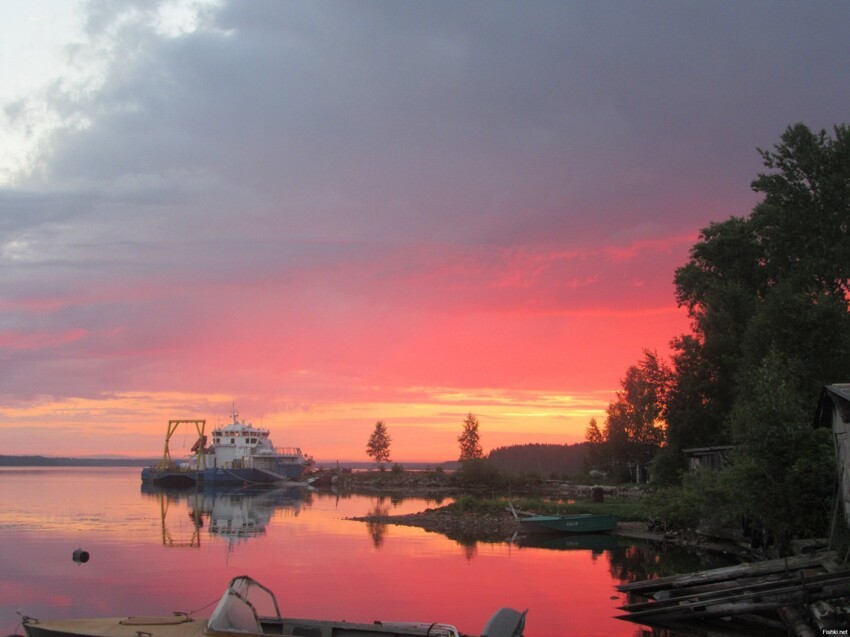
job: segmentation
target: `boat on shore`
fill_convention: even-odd
[[[195,619],[184,613],[161,617],[133,617],[51,620],[40,620],[24,616],[22,624],[27,637],[138,637],[142,635],[161,637],[246,637],[250,635],[267,635],[313,637],[471,637],[460,633],[453,625],[436,622],[386,622],[360,623],[344,621],[282,617],[274,593],[252,578],[242,575],[232,579],[211,616],[207,620]],[[482,630],[481,637],[523,637],[526,613],[503,607],[493,615]]]
[[[214,429],[211,442],[204,432],[206,420],[169,420],[162,462],[155,466],[142,468],[141,478],[143,483],[174,487],[203,486],[251,486],[294,482],[300,480],[313,463],[312,458],[306,455],[297,447],[276,448],[269,437],[270,431],[240,419],[234,407],[231,414],[232,422]],[[171,457],[169,442],[179,425],[194,425],[198,437],[191,449],[192,455],[187,459],[175,462]]]
[[[575,514],[569,515],[538,515],[526,512],[517,512],[511,504],[510,509],[513,515],[519,522],[523,531],[534,534],[549,533],[591,534],[600,533],[607,533],[617,528],[618,515]]]

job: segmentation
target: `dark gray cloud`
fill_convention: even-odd
[[[346,310],[359,317],[365,342],[373,306],[410,324],[398,329],[399,341],[451,307],[497,314],[515,309],[549,315],[602,307],[673,304],[669,281],[687,253],[682,240],[713,220],[747,213],[755,200],[747,186],[760,168],[756,146],[767,147],[794,121],[825,128],[847,119],[850,4],[838,2],[783,3],[629,2],[220,2],[201,11],[196,29],[170,36],[156,17],[162,2],[89,2],[85,38],[68,51],[74,64],[99,69],[98,81],[84,87],[59,81],[5,110],[14,125],[43,108],[64,123],[42,147],[37,171],[0,190],[0,343],[11,352],[0,365],[0,392],[35,395],[44,387],[81,396],[155,381],[191,349],[209,345],[202,326],[226,315],[229,323],[215,335],[224,340],[257,328],[248,318],[223,312],[229,293],[266,313],[257,331],[271,339],[304,335],[317,322],[344,345]],[[629,262],[612,260],[606,251],[660,238],[661,244]],[[77,366],[83,370],[67,385],[63,376]],[[551,258],[558,250],[576,252],[575,258]],[[297,343],[278,350],[301,352]]]
[[[759,161],[754,147],[771,143],[787,125],[800,119],[820,128],[842,120],[850,93],[843,61],[850,52],[844,33],[850,8],[842,3],[716,5],[700,3],[225,3],[203,28],[179,38],[164,38],[142,21],[129,21],[117,31],[115,15],[135,3],[101,4],[91,26],[92,39],[115,38],[103,89],[61,107],[86,114],[90,127],[56,136],[48,163],[49,179],[130,193],[134,186],[149,200],[185,197],[168,214],[196,226],[217,228],[236,212],[281,235],[341,238],[354,233],[392,238],[497,242],[588,239],[614,224],[656,231],[662,224],[691,229],[750,202],[745,193]],[[671,220],[671,208],[697,196],[734,209],[681,211]],[[222,211],[205,199],[196,205],[185,184],[194,180],[198,190],[220,190],[213,200],[227,202]]]

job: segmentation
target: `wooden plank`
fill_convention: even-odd
[[[750,577],[744,577],[705,584],[701,584],[685,587],[658,591],[652,595],[652,599],[659,601],[722,590],[728,590],[730,586],[745,587],[749,585],[756,585],[767,582],[783,580],[788,574],[782,573],[773,574]],[[811,572],[809,576],[817,574]]]
[[[807,624],[800,613],[795,608],[789,607],[778,608],[778,613],[789,630],[797,637],[816,637],[812,627]]]
[[[783,578],[736,586],[729,586],[713,590],[688,593],[686,589],[681,590],[678,595],[667,599],[643,602],[621,606],[621,609],[633,612],[651,608],[662,608],[668,606],[676,606],[697,601],[702,602],[709,602],[714,599],[733,598],[741,594],[775,590],[790,587],[800,586],[805,587],[816,586],[827,582],[846,581],[850,584],[850,570],[838,573],[824,573],[803,578],[793,575]]]
[[[638,613],[645,611],[650,612],[663,612],[667,609],[679,609],[696,608],[716,604],[722,604],[728,601],[737,601],[749,599],[758,599],[770,597],[778,597],[799,592],[814,594],[818,591],[837,588],[841,590],[850,589],[850,578],[833,574],[826,574],[815,580],[800,581],[791,579],[781,581],[769,587],[757,590],[733,590],[725,591],[720,594],[713,594],[705,597],[683,598],[654,603],[650,602],[634,606],[639,606],[641,610],[633,611]],[[623,608],[633,610],[633,606]]]
[[[842,596],[850,593],[850,580],[843,579],[836,582],[827,582],[810,588],[804,585],[790,586],[770,591],[760,591],[711,600],[709,602],[697,601],[661,608],[643,610],[617,617],[637,622],[666,617],[670,618],[693,619],[707,617],[718,617],[733,616],[737,614],[770,611],[782,606],[789,606]]]
[[[761,626],[753,626],[748,622],[728,622],[721,620],[702,620],[698,622],[675,621],[663,622],[644,622],[647,624],[666,631],[672,631],[677,635],[685,635],[697,637],[751,637],[755,634],[764,634],[764,630],[756,632]],[[781,624],[778,629],[774,627],[768,628],[775,635],[784,633],[778,632],[785,628]]]
[[[844,565],[839,563],[837,555],[833,552],[829,552],[828,554],[823,556],[821,560],[821,564],[827,571],[834,572],[842,570],[844,567]]]
[[[787,635],[787,629],[784,624],[777,619],[768,619],[767,615],[745,614],[731,618],[701,619],[697,621],[671,621],[641,622],[645,624],[661,630],[672,631],[677,635],[686,635],[696,637],[753,637],[757,635],[766,636]]]
[[[753,576],[820,566],[823,556],[797,556],[753,563],[747,563],[692,573],[665,577],[622,584],[617,586],[618,591],[625,592],[645,593],[668,588],[679,588],[697,584],[702,584]]]

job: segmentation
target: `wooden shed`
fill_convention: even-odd
[[[835,447],[838,476],[841,492],[841,500],[843,504],[846,523],[850,526],[850,383],[845,384],[835,384],[824,387],[817,407],[815,419],[815,427],[828,427],[832,430]]]
[[[703,471],[714,471],[718,470],[725,465],[734,446],[713,446],[711,447],[693,448],[681,450],[688,457],[688,468],[691,473]]]

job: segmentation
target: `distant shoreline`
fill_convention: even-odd
[[[0,467],[140,467],[151,466],[159,463],[162,458],[92,458],[58,457],[35,455],[0,455]],[[317,462],[315,467],[330,469],[338,466],[345,469],[375,469],[375,462]],[[446,469],[455,469],[456,462],[429,463],[413,462],[402,465],[407,469],[430,469],[440,466]]]
[[[158,459],[150,458],[84,458],[62,457],[51,457],[35,455],[15,456],[8,456],[0,455],[0,467],[128,467],[147,466],[157,463]]]

